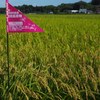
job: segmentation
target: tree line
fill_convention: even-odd
[[[95,12],[99,9],[100,11],[100,0],[93,0],[89,3],[82,1],[77,2],[73,3],[71,3],[67,4],[63,3],[57,6],[50,5],[46,6],[37,6],[27,5],[17,6],[16,8],[20,10],[24,13],[52,13],[56,14],[63,13],[69,13],[69,10],[73,10],[86,9],[90,10],[94,12]],[[5,13],[5,8],[0,8],[0,13]]]

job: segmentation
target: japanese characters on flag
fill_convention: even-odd
[[[43,29],[42,29],[28,18],[20,11],[14,7],[9,3],[8,4],[8,0],[6,0],[6,15],[7,19],[6,17],[7,21],[7,32],[12,32],[10,33],[15,32],[44,32]]]

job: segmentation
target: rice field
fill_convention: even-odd
[[[10,59],[10,87],[9,92],[7,91],[8,85],[7,87],[8,82],[7,71],[7,57],[6,52],[7,54],[6,33],[6,22],[5,17],[4,15],[0,15],[0,100],[99,100],[100,98],[100,15],[35,15],[29,14],[28,17],[30,18],[41,27],[46,31],[43,33],[21,33],[23,34],[18,33],[10,35],[9,36],[9,47],[10,53],[9,51]]]

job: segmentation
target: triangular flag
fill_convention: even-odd
[[[33,22],[28,18],[20,11],[14,7],[10,4],[9,5],[8,0],[6,0],[6,6],[7,6],[6,10],[7,24],[7,32],[44,32],[40,27]]]

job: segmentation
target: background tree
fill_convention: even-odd
[[[93,0],[90,2],[94,5],[100,5],[100,0]]]
[[[70,10],[73,9],[73,5],[71,4],[65,4],[63,3],[56,8],[58,8],[60,12],[66,12],[66,10]]]
[[[77,9],[76,10],[87,8],[87,3],[83,1],[79,1],[79,2],[74,3],[73,9]]]

